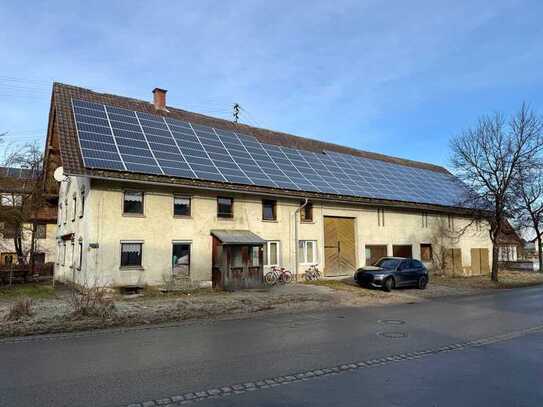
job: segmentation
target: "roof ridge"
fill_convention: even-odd
[[[252,126],[244,123],[236,123],[223,119],[171,106],[166,106],[168,111],[158,110],[155,109],[155,114],[165,116],[169,116],[173,113],[185,116],[192,116],[203,121],[212,121],[215,123],[210,127],[224,127],[228,130],[232,130],[236,128],[240,128],[258,138],[261,142],[309,151],[320,152],[327,150],[345,154],[407,166],[429,170],[442,173],[451,174],[446,168],[435,164],[372,152],[302,136],[295,135],[290,133]],[[153,103],[145,100],[103,92],[97,91],[79,86],[67,84],[59,82],[53,82],[53,93],[55,87],[68,88],[78,91],[90,92],[98,96],[115,99],[120,99],[125,102],[129,103],[146,104],[150,109],[154,109]]]

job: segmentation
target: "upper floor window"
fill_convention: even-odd
[[[378,221],[378,226],[383,227],[385,226],[385,210],[381,208],[379,208],[377,209]]]
[[[63,221],[63,224],[66,224],[67,222],[68,213],[69,209],[68,204],[68,200],[66,199],[64,203]]]
[[[174,196],[173,206],[174,212],[174,216],[191,216],[191,198],[189,197],[178,196]]]
[[[313,220],[313,205],[311,202],[307,202],[303,208],[300,211],[301,222],[312,222]]]
[[[265,220],[275,220],[277,219],[276,212],[276,201],[274,200],[263,200],[262,203],[262,219]]]
[[[233,198],[223,197],[218,197],[217,200],[217,216],[221,218],[232,218],[233,216]]]
[[[85,207],[85,189],[82,189],[80,195],[80,209],[79,216],[81,219],[84,215]]]
[[[57,220],[58,226],[60,226],[62,222],[63,210],[63,204],[61,203],[60,202],[57,216]]]
[[[36,239],[45,239],[46,237],[46,225],[44,224],[36,224],[35,227],[35,235]]]
[[[72,212],[72,216],[71,220],[72,222],[75,221],[77,214],[77,197],[75,193],[74,194],[72,199],[73,205]]]
[[[123,212],[126,214],[144,214],[144,196],[143,192],[139,191],[124,191],[124,197]]]

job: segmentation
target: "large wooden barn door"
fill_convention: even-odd
[[[485,248],[471,248],[471,275],[485,275],[490,273],[489,262],[489,250]]]
[[[324,272],[325,276],[334,276],[349,275],[354,273],[356,266],[356,249],[355,242],[354,219],[350,218],[344,218],[324,217],[324,235],[325,265]]]

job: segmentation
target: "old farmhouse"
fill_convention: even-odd
[[[58,182],[58,222],[55,278],[87,285],[107,285],[117,287],[136,287],[169,283],[194,286],[249,287],[260,284],[263,270],[272,265],[284,266],[300,276],[311,264],[317,264],[325,277],[348,276],[357,268],[386,255],[406,256],[420,259],[431,267],[444,267],[451,272],[467,275],[489,273],[491,245],[486,224],[472,221],[463,205],[463,187],[444,167],[391,157],[236,123],[178,109],[166,105],[166,90],[154,89],[152,103],[57,83],[53,87],[44,165],[46,180],[55,176]]]

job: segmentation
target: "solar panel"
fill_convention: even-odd
[[[90,168],[169,176],[302,191],[455,206],[462,202],[465,190],[458,180],[449,174],[330,151],[318,153],[263,143],[253,136],[146,113],[74,99],[72,104],[84,166]]]

